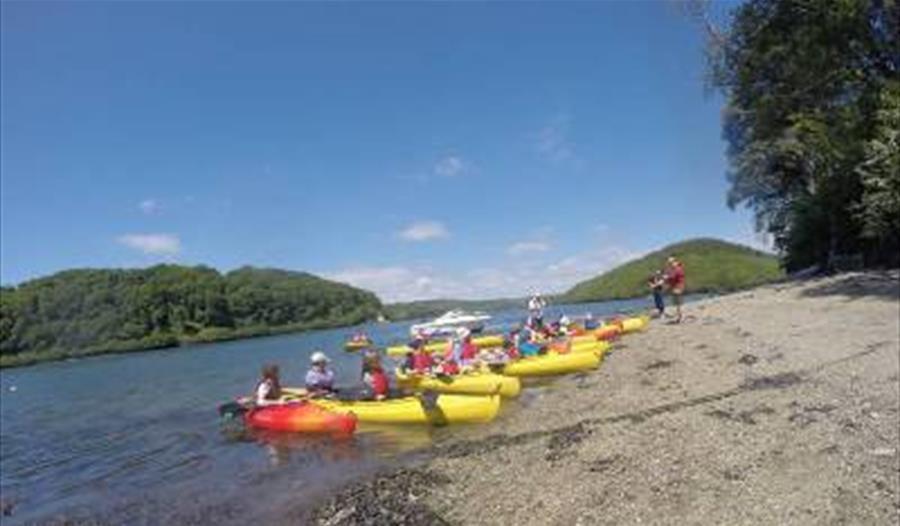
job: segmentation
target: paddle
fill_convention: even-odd
[[[249,410],[247,406],[236,401],[231,401],[219,406],[218,411],[220,417],[232,419],[243,414]]]

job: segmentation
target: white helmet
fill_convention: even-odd
[[[323,352],[318,351],[311,354],[310,360],[313,364],[318,363],[327,363],[331,361],[328,358]]]

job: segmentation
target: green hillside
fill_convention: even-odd
[[[376,318],[382,307],[377,297],[369,292],[300,272],[246,267],[224,274],[208,267],[196,266],[159,265],[145,269],[87,269],[66,271],[0,290],[0,366],[11,366],[84,355],[168,347],[187,343],[213,341],[309,329],[349,325]]]
[[[579,302],[630,298],[648,294],[647,279],[652,272],[663,268],[667,257],[673,254],[685,264],[687,292],[725,292],[753,286],[779,279],[783,276],[777,257],[744,246],[713,239],[692,239],[665,247],[639,259],[628,262],[599,276],[577,284],[560,297],[562,301]]]

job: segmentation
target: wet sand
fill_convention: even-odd
[[[529,393],[495,423],[466,432],[464,439],[441,441],[421,459],[337,490],[316,510],[286,513],[285,520],[335,526],[359,524],[719,524],[897,524],[900,516],[900,280],[895,272],[854,274],[772,285],[687,305],[685,322],[677,326],[655,320],[646,332],[622,339],[595,373],[565,377]]]

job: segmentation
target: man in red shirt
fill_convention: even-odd
[[[682,319],[682,298],[685,288],[685,273],[682,263],[673,256],[670,256],[667,261],[666,281],[673,298],[673,302],[676,308],[676,316],[675,323],[680,323]]]

